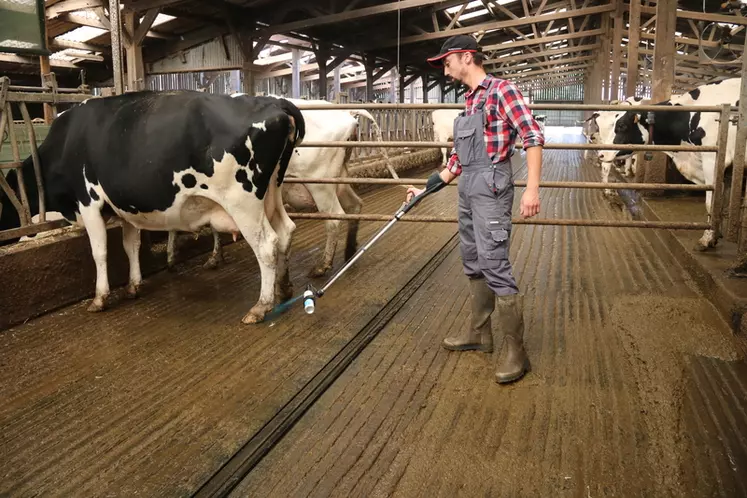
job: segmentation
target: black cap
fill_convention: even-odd
[[[472,36],[466,35],[457,35],[447,39],[442,46],[438,55],[427,59],[430,65],[437,68],[443,68],[443,59],[452,53],[469,52],[473,53],[480,52],[480,48],[476,40]]]

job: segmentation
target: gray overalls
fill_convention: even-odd
[[[494,165],[488,154],[484,137],[486,120],[483,108],[486,101],[484,97],[477,105],[474,114],[466,116],[466,109],[454,120],[454,144],[462,170],[458,184],[459,199],[458,208],[458,222],[461,253],[465,274],[470,278],[484,277],[491,290],[498,296],[519,293],[509,260],[509,248],[514,187],[510,158]]]

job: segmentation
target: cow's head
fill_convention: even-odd
[[[630,144],[643,145],[648,142],[649,135],[648,126],[645,113],[628,111],[623,114],[617,116],[612,127],[612,133],[604,143],[621,144]],[[625,159],[633,154],[632,150],[605,150],[599,152],[599,159],[603,162],[612,162],[616,159]]]
[[[599,127],[597,121],[597,119],[600,115],[597,111],[588,118],[584,120],[582,128],[582,132],[588,143],[598,143],[599,139]]]

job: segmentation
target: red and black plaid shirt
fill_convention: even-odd
[[[465,110],[465,115],[471,115],[475,113],[477,104],[487,97],[482,113],[486,111],[486,126],[484,136],[488,154],[494,164],[508,159],[513,153],[517,135],[521,136],[524,148],[544,145],[544,137],[540,128],[526,104],[520,91],[513,83],[488,74],[474,91],[470,90],[466,93]],[[460,175],[462,168],[455,151],[453,147],[447,165],[448,170],[455,175]],[[489,92],[488,87],[495,82]]]

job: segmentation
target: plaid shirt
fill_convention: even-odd
[[[512,83],[489,74],[483,80],[474,91],[470,90],[466,95],[465,110],[465,115],[471,115],[475,113],[477,104],[487,97],[483,112],[486,112],[486,127],[484,137],[488,154],[494,164],[512,157],[517,134],[521,136],[525,148],[544,145],[544,137],[538,124],[532,115],[531,111],[526,105],[518,88]],[[448,170],[455,175],[460,175],[462,170],[456,151],[453,147],[447,165]],[[495,82],[489,93],[488,88],[492,82]]]

